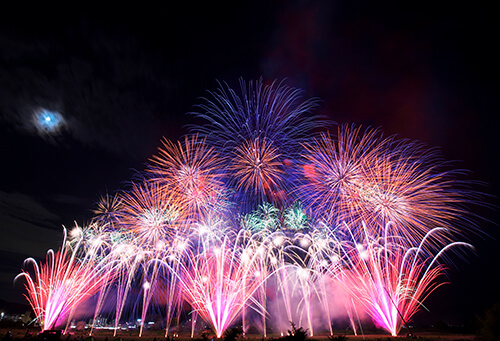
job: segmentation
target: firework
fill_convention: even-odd
[[[269,85],[263,84],[262,80],[248,83],[240,80],[241,96],[225,84],[220,86],[217,92],[211,93],[213,99],[205,99],[205,104],[199,106],[201,112],[193,114],[209,123],[191,128],[199,133],[224,156],[224,161],[227,172],[227,180],[231,186],[239,191],[240,197],[245,198],[247,207],[252,207],[250,200],[259,203],[266,201],[281,202],[285,199],[285,190],[290,184],[290,179],[285,176],[288,165],[292,164],[302,142],[309,138],[312,131],[325,123],[317,117],[308,116],[317,103],[315,99],[301,100],[301,91],[276,82]]]
[[[114,225],[116,222],[116,215],[120,210],[122,206],[122,201],[119,195],[111,195],[107,194],[101,196],[97,202],[96,207],[93,211],[95,215],[93,219],[95,222],[102,226],[110,226],[110,231],[120,227]]]
[[[309,228],[309,218],[306,214],[302,206],[299,202],[295,202],[292,206],[288,207],[285,211],[284,218],[284,228],[293,231],[302,231]]]
[[[177,235],[186,233],[187,228],[184,207],[175,194],[164,190],[155,182],[145,181],[141,184],[132,183],[132,191],[123,193],[122,198],[124,204],[118,214],[118,221],[122,229],[131,233],[136,241],[147,249],[155,250],[157,245],[164,245],[168,243]]]
[[[138,272],[146,257],[143,250],[131,243],[125,243],[115,244],[114,253],[118,263],[117,274],[115,282],[116,286],[116,303],[114,323],[114,337],[116,335],[120,321],[131,287]]]
[[[270,203],[264,203],[259,205],[258,209],[250,213],[243,215],[241,220],[241,224],[242,228],[253,232],[266,231],[266,230],[270,232],[278,230],[281,226],[279,219],[279,210],[275,206]]]
[[[261,263],[257,261],[259,256],[251,240],[247,240],[243,235],[239,234],[234,240],[227,236],[217,242],[210,240],[201,239],[194,253],[191,247],[186,249],[186,255],[182,258],[186,263],[179,263],[179,282],[184,297],[197,313],[201,317],[206,321],[211,323],[217,336],[219,338],[227,327],[238,318],[243,308],[247,305],[258,288],[267,276],[266,269],[259,266]]]
[[[438,278],[445,276],[445,266],[442,262],[442,254],[453,248],[473,248],[470,244],[462,242],[452,242],[433,252],[429,252],[427,245],[434,238],[440,238],[440,234],[445,233],[446,229],[438,228],[430,230],[416,247],[407,247],[405,242],[401,243],[401,238],[397,236],[392,236],[387,233],[392,229],[387,228],[384,236],[371,236],[364,225],[365,237],[361,240],[356,240],[354,235],[351,243],[340,242],[341,259],[329,268],[329,272],[333,275],[335,282],[349,294],[354,302],[358,303],[373,319],[375,323],[390,332],[392,336],[397,336],[402,324],[406,324],[419,309],[425,308],[424,302],[431,293],[445,283]]]
[[[339,127],[338,135],[335,139],[327,133],[310,143],[304,144],[303,165],[303,184],[297,189],[302,199],[316,220],[322,220],[331,226],[343,226],[344,222],[351,226],[361,226],[362,222],[381,233],[389,222],[395,222],[398,229],[397,233],[411,244],[420,240],[431,228],[443,226],[455,231],[460,232],[454,225],[460,216],[466,213],[461,206],[466,201],[465,196],[453,185],[455,172],[439,170],[443,165],[432,151],[424,150],[420,144],[406,141],[397,141],[394,137],[384,138],[379,131],[369,129],[363,133],[360,128],[343,127]]]
[[[279,160],[280,155],[277,148],[273,147],[272,142],[265,139],[261,140],[257,138],[250,141],[245,141],[242,145],[237,147],[234,153],[234,157],[230,163],[229,168],[236,181],[237,190],[243,189],[246,192],[253,192],[257,195],[260,194],[265,198],[273,198],[280,187],[283,173],[282,164]]]
[[[174,143],[168,140],[163,140],[163,147],[159,149],[159,155],[155,155],[151,160],[152,164],[148,170],[152,175],[151,182],[158,182],[163,192],[170,192],[177,200],[182,209],[191,219],[195,220],[221,208],[224,203],[225,189],[222,178],[220,157],[213,147],[208,146],[204,139],[200,139],[195,135],[190,137],[185,137],[184,142]]]
[[[199,106],[200,112],[193,114],[207,124],[191,127],[194,133],[175,143],[165,139],[143,174],[133,180],[129,190],[101,197],[89,226],[73,228],[58,253],[49,250],[45,264],[38,265],[32,258],[25,262],[33,267],[15,277],[26,279],[27,298],[44,330],[61,325],[83,300],[98,294],[94,321],[103,309],[106,300],[116,295],[114,318],[115,336],[129,299],[141,308],[140,337],[150,308],[159,307],[165,311],[166,337],[176,316],[178,325],[185,306],[192,307],[192,336],[198,316],[212,325],[218,337],[241,317],[244,332],[248,331],[251,309],[261,316],[260,324],[264,337],[273,305],[286,314],[286,323],[296,319],[314,334],[313,319],[323,319],[331,329],[330,287],[340,288],[352,325],[360,309],[393,335],[420,309],[428,296],[444,283],[448,249],[471,248],[469,244],[455,241],[468,220],[465,206],[474,192],[462,190],[462,182],[454,180],[461,171],[449,171],[433,150],[426,149],[420,143],[383,136],[379,130],[342,125],[335,136],[325,132],[315,136],[315,130],[329,127],[323,119],[310,115],[317,103],[314,99],[303,100],[301,91],[277,82],[266,84],[259,82],[241,82],[240,94],[224,84]]]
[[[113,276],[114,264],[107,259],[99,259],[94,251],[87,251],[86,256],[80,259],[76,257],[78,251],[79,243],[72,250],[66,240],[66,230],[64,229],[64,239],[62,247],[58,252],[48,251],[45,264],[38,265],[34,259],[29,258],[24,262],[33,266],[32,273],[26,269],[16,277],[15,281],[21,278],[26,280],[25,286],[28,293],[25,295],[31,306],[43,330],[50,330],[60,325],[71,316],[77,306],[97,293]]]

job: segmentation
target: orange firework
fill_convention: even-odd
[[[316,99],[303,99],[301,90],[288,86],[283,82],[273,82],[267,85],[261,80],[247,82],[240,80],[241,91],[232,90],[226,83],[215,92],[211,92],[211,99],[204,98],[204,104],[198,106],[201,112],[192,114],[207,122],[203,125],[193,127],[196,132],[205,137],[210,145],[215,147],[222,156],[223,166],[227,172],[227,183],[235,190],[235,200],[243,212],[267,201],[279,203],[286,201],[292,184],[291,173],[286,171],[286,167],[292,166],[300,148],[300,143],[310,138],[314,129],[326,126],[326,122],[318,116],[310,116],[311,112],[317,105]]]
[[[155,155],[151,160],[153,165],[149,170],[153,175],[152,181],[157,183],[162,187],[162,191],[170,192],[177,197],[187,215],[192,218],[206,215],[209,212],[219,207],[223,201],[224,187],[219,170],[220,166],[220,158],[213,148],[208,146],[204,140],[200,140],[197,135],[186,137],[183,143],[180,142],[174,143],[168,140],[163,141],[163,147],[159,149],[159,155]]]
[[[382,230],[389,221],[397,223],[399,235],[404,236],[407,240],[419,242],[430,229],[440,226],[444,226],[456,231],[456,227],[452,225],[460,215],[465,214],[460,205],[467,199],[456,187],[452,172],[439,170],[443,165],[431,151],[424,150],[420,144],[406,141],[397,141],[394,137],[384,138],[378,130],[370,129],[363,133],[357,128],[341,126],[336,139],[327,134],[323,134],[312,142],[304,145],[303,164],[303,184],[298,188],[303,201],[315,214],[316,218],[335,226],[345,222],[358,225],[364,222],[372,228]]]
[[[186,218],[182,203],[180,203],[178,197],[153,182],[144,181],[142,185],[132,184],[132,191],[121,194],[124,205],[118,215],[118,220],[121,226],[132,234],[139,244],[146,246],[151,246],[155,247],[159,244],[165,244],[172,240],[176,235],[184,233],[186,228]]]
[[[116,214],[120,211],[122,207],[122,203],[121,198],[117,195],[113,195],[105,194],[107,195],[102,195],[96,205],[96,208],[92,211],[95,215],[93,221],[105,226],[111,230],[115,228],[114,224],[116,221]]]
[[[272,198],[274,193],[279,187],[282,181],[280,181],[283,171],[281,168],[282,164],[278,159],[281,155],[271,142],[266,139],[255,138],[255,139],[245,141],[242,145],[237,147],[236,149],[229,168],[233,172],[239,190],[242,186],[246,192],[252,192]]]

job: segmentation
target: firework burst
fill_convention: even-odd
[[[165,245],[178,235],[186,233],[187,228],[186,223],[187,219],[183,207],[175,193],[171,193],[165,190],[155,182],[149,182],[145,181],[141,184],[132,183],[132,191],[123,193],[122,198],[124,204],[118,215],[118,220],[123,229],[129,232],[138,243],[149,249],[155,249],[158,243]]]
[[[285,190],[290,184],[290,180],[286,175],[286,168],[292,165],[301,143],[310,137],[312,131],[326,123],[315,117],[308,116],[317,103],[314,99],[302,100],[301,91],[276,82],[266,85],[261,81],[247,83],[240,80],[241,96],[225,84],[220,86],[218,91],[211,93],[213,99],[205,99],[205,104],[199,105],[200,112],[193,114],[209,123],[191,128],[199,133],[224,156],[227,170],[227,178],[231,187],[241,190],[240,197],[246,198],[246,206],[253,208],[250,201],[260,203],[265,201],[282,202],[285,198]]]
[[[369,228],[383,231],[388,222],[395,222],[400,236],[407,240],[409,245],[419,241],[432,228],[442,226],[460,232],[453,224],[466,213],[462,206],[466,202],[465,195],[453,187],[455,171],[439,171],[443,165],[432,151],[424,150],[420,144],[403,141],[397,141],[394,137],[384,138],[379,131],[369,129],[363,133],[360,128],[352,128],[343,125],[339,129],[337,138],[332,138],[327,132],[311,143],[304,144],[303,165],[303,183],[298,189],[302,200],[316,219],[321,220],[332,226],[343,226],[343,222],[353,226],[360,226],[364,221]]]
[[[229,169],[235,178],[238,190],[242,189],[246,192],[252,192],[256,195],[260,195],[264,198],[274,199],[280,187],[283,174],[282,164],[279,160],[280,155],[277,148],[273,147],[272,142],[265,140],[255,139],[250,141],[246,141],[240,146],[236,147],[233,160],[230,162]]]
[[[186,136],[183,142],[174,143],[168,140],[163,140],[163,147],[159,149],[159,154],[154,156],[151,160],[152,164],[148,171],[153,175],[151,182],[158,182],[161,191],[168,192],[175,196],[182,208],[191,219],[197,219],[222,208],[224,203],[225,189],[220,170],[221,164],[220,157],[213,147],[206,144],[205,140],[194,135],[190,137]]]
[[[145,173],[133,181],[129,190],[101,197],[89,226],[74,228],[59,252],[48,251],[46,264],[39,265],[32,258],[25,261],[31,267],[17,276],[26,280],[27,298],[44,330],[54,328],[70,318],[79,303],[99,292],[94,317],[100,313],[107,296],[116,296],[115,335],[129,298],[138,293],[134,301],[141,309],[141,336],[150,305],[165,308],[167,336],[176,313],[178,325],[183,308],[190,305],[193,319],[191,330],[193,336],[198,315],[213,327],[218,337],[241,317],[244,331],[248,330],[250,309],[260,314],[259,324],[265,337],[271,304],[285,314],[287,322],[297,318],[314,334],[313,320],[321,319],[330,324],[329,287],[333,284],[343,292],[350,320],[360,308],[393,335],[420,309],[428,296],[443,283],[449,249],[472,248],[469,244],[454,241],[468,221],[465,204],[473,198],[472,191],[461,190],[462,182],[454,180],[461,171],[448,171],[444,162],[420,143],[383,136],[379,130],[344,125],[339,127],[336,136],[326,132],[316,136],[314,131],[328,126],[321,118],[309,115],[318,103],[313,99],[302,99],[302,92],[281,82],[266,84],[261,80],[247,83],[242,80],[239,94],[224,84],[199,106],[195,116],[207,124],[192,127],[194,133],[177,142],[164,140],[157,154],[152,157]]]

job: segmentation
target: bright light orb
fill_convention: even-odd
[[[52,134],[56,133],[63,127],[65,123],[64,119],[60,113],[56,111],[53,111],[45,109],[39,109],[34,115],[35,126],[40,132],[48,134]]]

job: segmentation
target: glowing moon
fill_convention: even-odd
[[[60,113],[56,111],[53,111],[45,109],[39,109],[34,115],[34,122],[36,127],[40,132],[48,134],[52,134],[56,133],[63,127],[65,123],[64,119]]]

